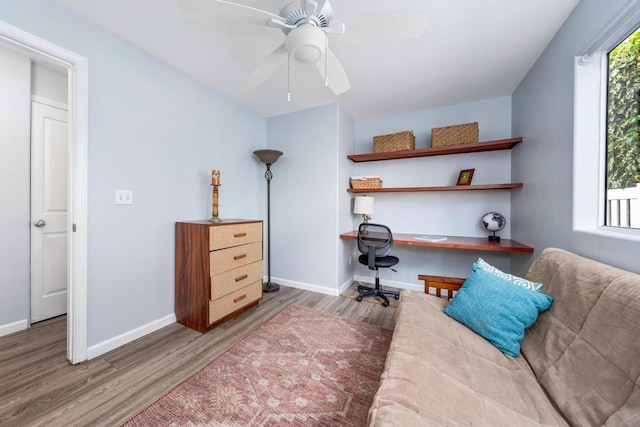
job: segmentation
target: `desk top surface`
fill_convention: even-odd
[[[535,249],[511,239],[502,239],[499,241],[490,241],[485,237],[442,236],[447,240],[437,241],[427,241],[415,239],[424,234],[393,233],[394,244],[399,245],[403,245],[429,247],[436,247],[454,249],[477,250],[487,251],[508,252],[533,253]],[[340,234],[340,239],[357,240],[357,230]]]

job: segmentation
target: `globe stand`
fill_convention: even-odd
[[[500,242],[501,238],[495,234],[496,232],[502,230],[506,224],[506,220],[503,215],[497,212],[486,212],[481,218],[481,223],[484,229],[492,234],[488,236],[488,242]]]

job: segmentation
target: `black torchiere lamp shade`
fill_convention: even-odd
[[[283,152],[276,150],[264,149],[254,151],[254,155],[258,157],[266,166],[265,178],[267,182],[267,258],[267,265],[268,277],[267,282],[263,282],[263,292],[274,292],[279,290],[279,284],[271,282],[271,275],[270,266],[271,262],[270,247],[270,182],[273,176],[270,167],[274,163],[283,155]]]

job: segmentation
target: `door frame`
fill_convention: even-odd
[[[87,299],[88,277],[88,118],[88,59],[83,57],[0,20],[0,42],[30,57],[63,66],[68,70],[68,111],[69,117],[68,182],[68,236],[67,271],[68,275],[67,320],[67,358],[73,365],[88,360],[88,308]]]

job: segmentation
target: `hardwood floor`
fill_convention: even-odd
[[[267,294],[256,307],[204,334],[177,324],[170,325],[156,332],[87,362],[73,366],[66,359],[66,316],[37,324],[28,330],[0,338],[0,426],[117,426],[124,422],[211,361],[236,342],[262,324],[287,305],[293,303],[316,309],[331,314],[393,328],[396,309],[365,301],[359,303],[352,299],[325,295],[282,286],[279,292]]]

